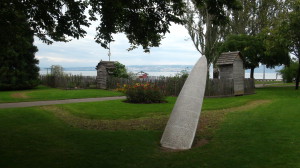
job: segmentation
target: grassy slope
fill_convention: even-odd
[[[100,97],[119,96],[124,94],[117,92],[104,90],[96,89],[70,90],[64,90],[52,88],[49,88],[44,86],[40,86],[35,89],[20,91],[1,91],[0,94],[0,103],[13,102],[30,101],[51,100],[67,99],[86,98]],[[19,94],[20,95],[15,95],[15,94]]]
[[[287,167],[291,167],[295,168],[300,167],[299,155],[300,153],[300,113],[298,109],[300,109],[300,96],[299,91],[295,91],[291,88],[265,88],[258,90],[258,94],[250,96],[246,96],[233,98],[211,99],[206,99],[204,103],[204,108],[210,109],[214,108],[219,109],[225,107],[241,105],[250,100],[259,99],[273,99],[273,103],[261,106],[252,110],[230,113],[227,115],[225,120],[215,134],[211,142],[204,146],[187,151],[175,152],[168,152],[162,151],[159,147],[159,141],[163,130],[159,131],[102,131],[88,130],[73,128],[58,119],[51,113],[35,108],[4,109],[0,110],[0,167],[128,167],[132,168],[137,167],[189,167],[229,168],[276,167],[280,168]],[[120,108],[119,114],[123,112]],[[101,109],[100,104],[97,108]],[[85,102],[80,105],[84,106]],[[140,116],[148,116],[144,114]]]

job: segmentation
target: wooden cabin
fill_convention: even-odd
[[[103,89],[107,89],[107,77],[112,74],[114,69],[115,69],[115,62],[113,61],[103,61],[101,60],[96,67],[97,73],[96,82],[97,80],[97,88]]]
[[[225,52],[221,54],[216,63],[216,64],[219,69],[219,78],[222,79],[233,79],[234,95],[243,95],[244,93],[244,87],[245,71],[244,64],[243,62],[241,53],[238,51],[234,52]]]

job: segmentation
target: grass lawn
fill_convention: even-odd
[[[123,94],[119,92],[111,91],[96,89],[91,89],[69,90],[65,90],[53,88],[51,88],[44,86],[38,86],[37,88],[29,90],[19,91],[0,91],[0,103],[14,102],[29,101],[51,100],[67,99],[86,98],[104,97],[117,96],[123,95]]]
[[[268,87],[269,86],[281,87],[286,86],[295,86],[296,84],[295,82],[289,83],[285,83],[282,81],[257,81],[256,79],[255,84],[266,84],[264,85]]]
[[[211,134],[204,145],[194,146],[191,150],[181,151],[171,151],[160,148],[159,143],[164,127],[153,127],[149,121],[157,121],[162,118],[167,120],[176,98],[168,97],[168,103],[152,105],[148,104],[128,104],[121,101],[114,101],[70,104],[40,107],[0,109],[0,167],[79,167],[108,167],[137,168],[142,167],[175,168],[201,168],[205,167],[210,168],[286,168],[300,168],[300,162],[299,158],[300,152],[300,92],[290,87],[284,88],[265,88],[257,89],[257,94],[253,95],[225,98],[213,98],[205,99],[201,116],[206,124],[200,129],[201,136],[205,138],[205,134]],[[111,124],[109,128],[102,127],[90,127],[93,123],[97,125],[100,121]],[[140,125],[130,128],[139,120],[148,121],[143,124],[150,124],[150,128]],[[125,123],[124,127],[118,126]],[[256,104],[250,102],[261,102]]]
[[[283,81],[265,81],[259,80],[255,80],[255,84],[276,84],[283,83]]]

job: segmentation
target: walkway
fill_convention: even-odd
[[[94,98],[90,98],[76,99],[58,100],[40,101],[30,102],[26,102],[8,103],[0,103],[0,109],[8,108],[25,107],[41,106],[46,105],[64,104],[74,103],[87,102],[105,101],[110,100],[115,100],[124,99],[127,97],[123,96],[119,96],[117,97],[110,97]]]

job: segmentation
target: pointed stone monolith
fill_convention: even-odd
[[[201,111],[205,89],[207,74],[207,61],[205,56],[202,56],[193,68],[186,81],[178,97],[165,129],[160,142],[163,147],[174,149],[190,149],[192,145],[196,131]]]

